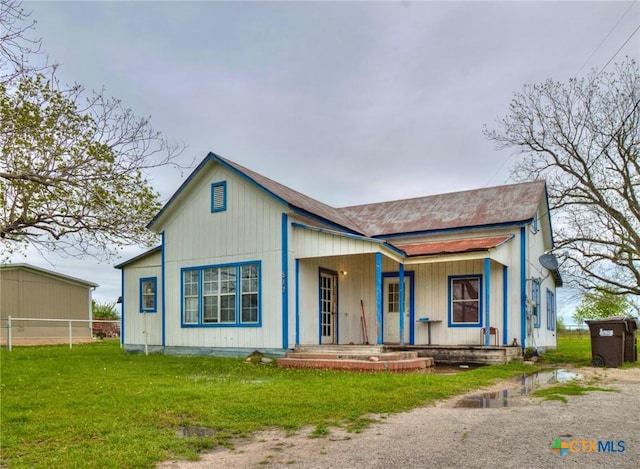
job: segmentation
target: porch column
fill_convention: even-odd
[[[382,255],[379,251],[375,254],[376,282],[376,303],[377,319],[376,317],[377,325],[377,345],[382,345],[383,341],[382,322],[383,302],[382,273]]]
[[[404,264],[400,264],[399,267],[399,312],[400,310],[399,319],[399,335],[400,333],[399,342],[400,345],[404,345],[405,314],[405,291],[404,278],[405,274],[404,269]]]
[[[491,279],[491,262],[490,258],[484,258],[484,274],[485,280],[484,284],[485,288],[484,287],[485,319],[485,337],[484,335],[485,346],[489,346],[491,344],[490,323],[490,301]]]
[[[503,265],[503,322],[502,326],[503,330],[503,345],[508,345],[508,324],[509,298],[508,267]]]
[[[288,239],[288,233],[289,227],[288,216],[286,213],[282,213],[281,222],[281,252],[282,282],[282,348],[287,349],[289,345],[289,311],[288,290],[289,274],[288,276],[289,265],[288,248],[289,250]]]
[[[520,347],[524,350],[526,346],[527,309],[526,280],[526,228],[521,226],[520,231],[520,301],[521,305],[520,318]]]

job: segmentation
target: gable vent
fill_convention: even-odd
[[[221,182],[212,184],[211,189],[211,212],[217,212],[226,210],[226,182]]]

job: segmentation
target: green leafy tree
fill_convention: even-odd
[[[174,164],[183,147],[170,144],[161,134],[153,129],[148,118],[138,118],[117,99],[106,97],[104,92],[87,92],[81,85],[62,86],[56,78],[57,67],[33,68],[24,60],[24,54],[34,51],[29,46],[40,43],[22,40],[31,23],[21,27],[20,21],[26,17],[18,2],[2,0],[0,15],[0,30],[10,31],[1,37],[0,62],[2,73],[0,89],[0,258],[21,251],[28,245],[50,251],[60,251],[70,255],[92,255],[103,258],[116,253],[119,247],[132,244],[151,245],[157,239],[144,228],[160,207],[158,192],[154,190],[148,178],[151,169]]]
[[[625,295],[617,295],[601,289],[596,289],[585,294],[580,305],[573,314],[573,318],[577,324],[581,324],[588,320],[599,319],[617,316],[628,316],[631,311],[631,305]]]
[[[554,221],[555,252],[560,258],[566,282],[586,292],[596,287],[617,293],[640,294],[640,202],[637,192],[640,182],[640,71],[636,61],[628,59],[609,72],[592,72],[588,77],[571,79],[566,83],[549,80],[539,84],[525,86],[522,92],[515,94],[506,116],[498,120],[497,130],[485,130],[485,135],[501,149],[509,149],[519,155],[511,171],[515,180],[547,180],[548,197]]]
[[[114,320],[121,319],[117,312],[115,303],[99,303],[92,299],[92,319]]]

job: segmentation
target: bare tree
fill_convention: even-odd
[[[159,209],[159,195],[148,180],[149,169],[168,165],[177,166],[176,159],[184,147],[167,142],[161,133],[153,129],[148,118],[138,118],[118,100],[106,97],[103,91],[87,92],[81,85],[61,86],[56,77],[57,67],[31,68],[26,58],[40,45],[38,41],[24,41],[22,36],[34,23],[21,24],[28,19],[19,2],[3,0],[0,15],[0,29],[6,32],[0,38],[0,63],[3,75],[0,88],[0,258],[22,250],[28,245],[73,255],[88,254],[106,258],[124,244],[152,244],[157,239],[144,227]]]
[[[515,94],[507,115],[498,120],[498,130],[485,129],[484,134],[501,148],[513,150],[520,154],[512,172],[516,180],[547,179],[548,195],[553,217],[556,251],[561,259],[564,273],[570,283],[586,291],[596,286],[605,292],[640,295],[640,206],[637,192],[640,182],[640,72],[635,61],[628,58],[611,72],[601,73],[592,72],[587,78],[572,79],[566,84],[551,80],[538,84],[525,86],[522,92]]]
[[[19,0],[0,0],[0,82],[8,83],[20,75],[36,70],[28,60],[41,52],[41,39],[28,36],[34,31],[36,21],[30,20],[30,13],[23,9]]]

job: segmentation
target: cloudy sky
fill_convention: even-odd
[[[26,2],[52,61],[60,63],[59,78],[118,97],[139,116],[150,116],[154,127],[171,140],[189,145],[181,157],[183,164],[197,163],[211,150],[330,205],[341,206],[498,185],[507,182],[514,155],[498,151],[482,134],[483,125],[493,126],[498,116],[506,114],[512,95],[526,85],[551,78],[562,81],[608,67],[627,56],[640,59],[640,33],[633,33],[640,23],[640,2],[546,2],[411,2]],[[32,254],[21,260],[99,283],[93,297],[109,303],[120,295],[120,274],[112,266],[143,251],[130,246],[119,259],[101,263]],[[189,173],[174,170],[155,173],[153,179],[164,200],[168,199]]]

